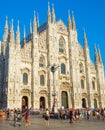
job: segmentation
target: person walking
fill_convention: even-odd
[[[46,109],[45,116],[45,123],[46,127],[49,127],[49,120],[50,114],[48,109]]]
[[[29,110],[26,105],[25,110],[25,115],[26,127],[31,125],[31,124],[29,120]]]

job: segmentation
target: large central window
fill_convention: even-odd
[[[59,52],[64,53],[65,51],[65,41],[63,37],[61,37],[59,41]]]
[[[44,56],[41,55],[39,61],[39,67],[44,67],[45,65],[45,60]]]

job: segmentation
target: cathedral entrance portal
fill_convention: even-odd
[[[94,107],[96,110],[97,106],[97,101],[98,100],[94,99]]]
[[[25,108],[26,105],[28,108],[28,97],[27,96],[23,96],[22,99],[22,108]]]
[[[44,97],[40,97],[40,108],[45,108],[45,98]]]
[[[82,98],[82,108],[86,108],[86,99],[84,98]]]
[[[66,91],[62,91],[61,98],[62,102],[62,106],[64,106],[64,108],[68,108],[68,96]]]

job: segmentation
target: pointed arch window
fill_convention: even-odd
[[[83,64],[81,62],[79,65],[80,73],[83,73],[84,71]]]
[[[66,67],[64,63],[62,63],[61,66],[61,74],[66,74]]]
[[[63,37],[62,36],[59,40],[59,52],[64,53],[65,51],[65,41]]]
[[[97,106],[97,101],[98,100],[94,99],[94,107],[96,110]]]
[[[81,79],[81,88],[84,89],[84,81],[85,80]]]
[[[45,65],[45,60],[43,56],[41,56],[39,60],[39,67],[44,67]]]
[[[28,75],[29,74],[25,73],[23,75],[23,84],[26,85],[28,84]]]
[[[44,82],[45,78],[44,80],[44,75],[40,75],[40,85],[43,86],[44,86],[45,80]]]
[[[95,90],[95,82],[93,80],[92,83],[93,90]]]

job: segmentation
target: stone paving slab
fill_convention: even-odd
[[[31,126],[27,127],[25,127],[25,122],[24,124],[23,122],[21,127],[17,126],[15,127],[13,126],[13,122],[11,121],[4,121],[0,120],[0,130],[21,130],[19,129],[24,130],[105,130],[105,121],[95,120],[96,121],[91,120],[91,121],[84,120],[80,121],[76,121],[74,124],[70,124],[69,121],[70,120],[60,120],[50,119],[50,125],[48,129],[45,125],[44,119],[40,117],[32,117],[31,120]]]

